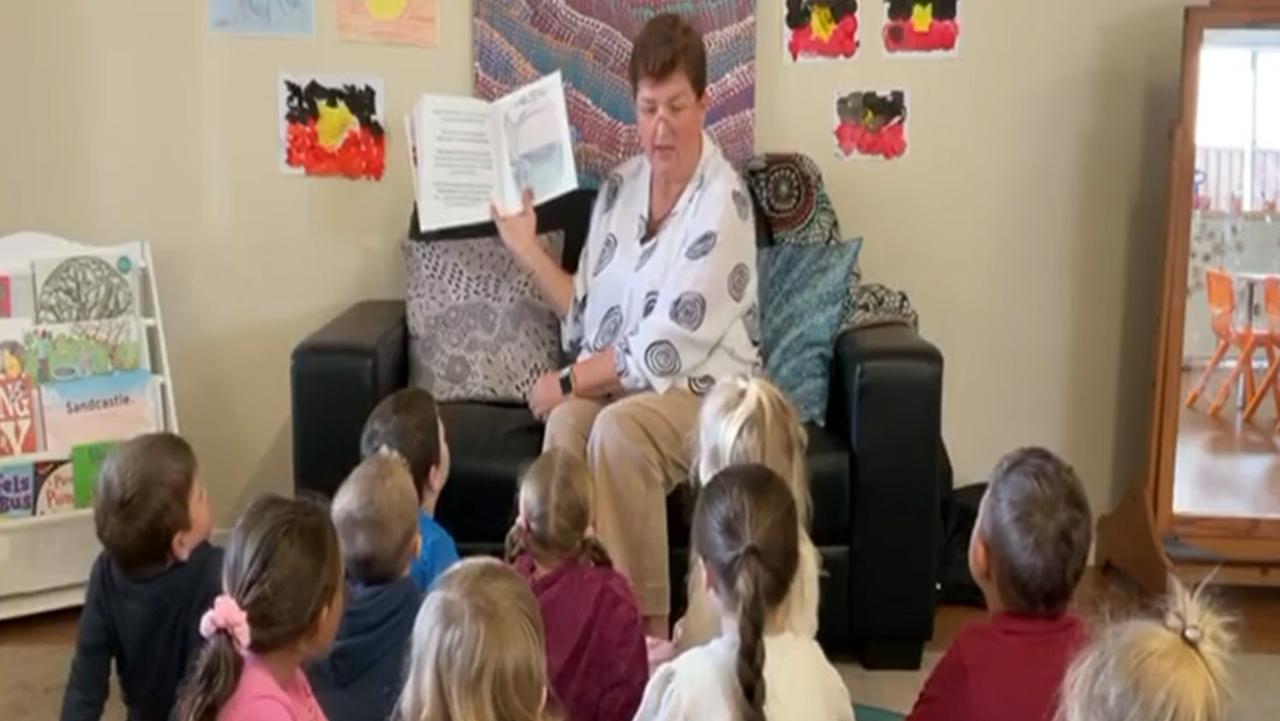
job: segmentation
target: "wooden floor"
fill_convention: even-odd
[[[1182,408],[1179,422],[1174,485],[1174,509],[1176,514],[1241,518],[1280,518],[1280,435],[1275,432],[1277,414],[1272,400],[1267,398],[1249,424],[1240,420],[1243,413],[1237,406],[1235,392],[1216,417],[1209,416],[1206,411],[1228,372],[1220,371],[1214,375],[1196,406],[1192,409]],[[1194,380],[1189,373],[1184,373],[1182,399]]]

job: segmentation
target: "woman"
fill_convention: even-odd
[[[630,577],[650,635],[666,639],[670,604],[665,494],[688,476],[699,399],[719,378],[750,372],[759,361],[749,328],[756,316],[756,254],[751,202],[741,179],[703,130],[706,112],[706,51],[699,33],[677,15],[667,13],[649,20],[636,40],[629,67],[643,152],[612,171],[597,199],[577,273],[570,275],[535,243],[536,220],[528,191],[520,213],[508,216],[492,211],[504,243],[563,319],[563,340],[575,364],[540,378],[528,396],[531,411],[547,423],[545,446],[563,448],[587,461],[597,484],[597,533],[621,570]]]

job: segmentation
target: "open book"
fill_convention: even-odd
[[[491,201],[506,213],[520,209],[522,189],[531,188],[537,205],[578,188],[563,85],[558,71],[493,102],[454,96],[422,95],[405,120],[420,230],[424,232],[489,221]]]

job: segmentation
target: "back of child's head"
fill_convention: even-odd
[[[1092,542],[1092,516],[1084,487],[1074,470],[1060,458],[1044,448],[1022,448],[1005,455],[996,466],[982,504],[979,522],[975,531],[986,545],[996,592],[1005,611],[1026,615],[1055,615],[1065,611],[1083,574]]]
[[[506,555],[509,562],[526,553],[539,563],[549,566],[585,557],[594,565],[611,565],[610,558],[592,530],[592,510],[594,506],[594,486],[588,468],[580,459],[560,449],[548,449],[522,474],[517,498],[518,516],[506,539]]]
[[[766,692],[763,675],[764,659],[763,635],[766,622],[785,599],[799,564],[799,522],[793,495],[785,482],[772,470],[760,464],[733,465],[717,473],[699,494],[692,529],[693,548],[704,563],[716,595],[727,608],[736,609],[739,640],[737,674],[743,695],[742,718],[746,721],[762,721]]]
[[[398,453],[407,461],[419,499],[423,498],[426,491],[425,484],[431,469],[441,463],[441,445],[438,406],[432,395],[423,389],[411,387],[396,391],[381,401],[372,411],[365,424],[361,438],[361,457],[367,457],[386,447]]]
[[[1129,619],[1097,629],[1091,643],[1076,659],[1067,674],[1062,693],[1061,721],[1225,721],[1230,695],[1229,665],[1235,641],[1230,621],[1213,608],[1202,595],[1202,590],[1190,591],[1172,578],[1162,617]]]
[[[387,583],[404,576],[412,560],[418,529],[418,501],[408,465],[402,457],[387,448],[367,457],[356,467],[339,488],[332,503],[331,516],[337,532],[347,576],[358,583],[367,584]]]
[[[223,563],[223,593],[201,623],[201,632],[208,639],[180,697],[178,718],[182,721],[212,721],[237,687],[243,666],[242,653],[249,651],[260,655],[305,642],[314,634],[324,613],[340,613],[343,569],[338,540],[326,508],[316,501],[265,495],[254,501],[236,523]]]
[[[476,558],[456,564],[438,579],[421,607],[414,625],[406,682],[398,706],[400,721],[531,721],[542,718],[548,683],[542,622],[537,602],[526,582],[508,566],[492,559]]]
[[[171,560],[173,537],[191,526],[190,506],[197,468],[196,458],[190,445],[181,437],[171,433],[151,433],[138,436],[126,442],[109,455],[101,470],[94,500],[94,516],[97,535],[107,555],[127,573],[165,565]]]
[[[793,493],[802,522],[807,523],[810,510],[809,483],[806,459],[807,435],[794,408],[780,389],[766,379],[758,377],[736,376],[719,381],[704,400],[699,415],[697,477],[705,482],[730,464],[757,463],[767,466],[787,482]]]

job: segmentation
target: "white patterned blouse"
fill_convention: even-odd
[[[752,204],[745,183],[704,131],[701,158],[694,174],[668,217],[651,239],[647,237],[651,166],[643,155],[623,163],[609,176],[595,202],[589,232],[574,280],[574,298],[562,334],[565,351],[579,360],[612,347],[617,350],[619,374],[624,388],[632,392],[652,389],[660,393],[681,385],[701,396],[723,377],[751,373],[759,366],[756,247]]]

